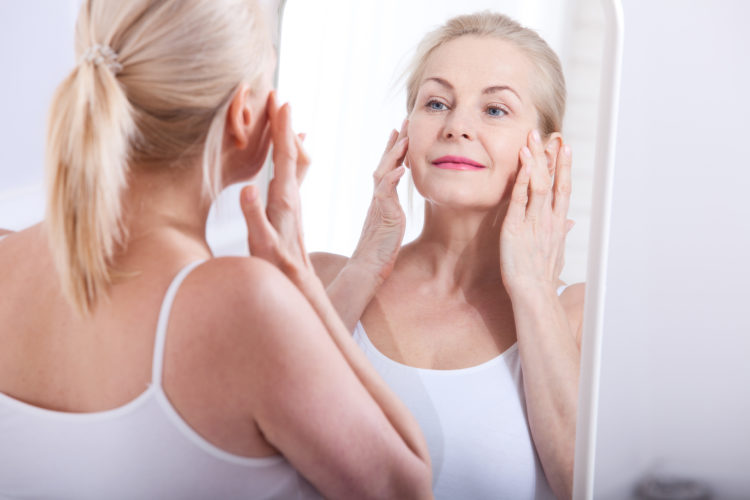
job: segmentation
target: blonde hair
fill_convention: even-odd
[[[79,62],[55,93],[49,114],[46,156],[47,194],[46,224],[53,255],[64,293],[80,313],[90,313],[98,299],[105,295],[113,277],[112,258],[117,247],[125,243],[126,235],[121,220],[121,194],[126,187],[130,165],[146,168],[177,168],[177,163],[191,165],[202,163],[205,195],[212,197],[221,189],[221,152],[226,114],[233,93],[243,80],[254,86],[272,54],[270,37],[253,0],[84,0],[76,25],[76,52]]]
[[[426,35],[420,43],[412,63],[407,81],[407,110],[409,114],[413,110],[428,58],[435,49],[448,42],[466,35],[495,37],[514,44],[528,56],[538,75],[534,80],[532,93],[539,116],[539,125],[542,133],[546,136],[561,129],[565,109],[566,93],[565,82],[559,58],[543,39],[534,31],[521,25],[505,15],[485,11],[474,14],[458,16],[449,20],[443,25]]]

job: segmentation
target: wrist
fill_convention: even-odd
[[[385,280],[384,271],[384,266],[376,264],[354,254],[342,269],[339,276],[351,281],[375,288],[379,287]]]
[[[522,301],[526,302],[531,301],[543,301],[552,298],[557,298],[557,284],[546,280],[513,280],[515,281],[505,283],[506,290],[511,298],[512,302]]]

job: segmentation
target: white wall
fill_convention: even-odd
[[[748,62],[750,4],[742,0],[659,1],[629,0],[624,3],[625,30],[624,59],[618,131],[603,347],[594,499],[631,498],[634,481],[647,474],[682,476],[702,480],[712,487],[716,498],[750,498],[750,269],[750,211],[746,202],[750,181],[750,162],[746,142],[750,100],[750,69]]]
[[[54,89],[72,67],[74,59],[73,46],[73,32],[78,0],[36,0],[32,2],[0,1],[0,65],[3,69],[3,76],[0,80],[0,108],[3,116],[0,120],[0,228],[21,229],[42,219],[44,210],[43,175],[43,157],[46,115]]]

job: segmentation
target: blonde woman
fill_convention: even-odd
[[[405,218],[393,190],[377,189],[359,247],[351,260],[328,253],[312,256],[331,297],[370,361],[417,417],[431,451],[435,498],[525,498],[571,497],[583,294],[583,283],[562,288],[559,276],[562,267],[570,190],[571,154],[560,133],[565,104],[565,86],[559,60],[545,42],[534,32],[499,14],[482,13],[454,18],[425,37],[418,50],[407,88],[408,125],[390,138],[388,160],[375,173],[376,181],[401,174],[400,159],[410,168],[416,189],[426,198],[424,227],[418,239],[400,248]]]
[[[275,58],[268,33],[251,0],[84,0],[76,30],[77,65],[58,88],[50,112],[47,142],[47,213],[43,223],[2,238],[0,250],[0,498],[302,498],[324,496],[334,498],[431,497],[429,460],[425,442],[414,419],[368,364],[335,313],[301,246],[298,228],[298,180],[307,164],[297,136],[291,131],[289,106],[278,107],[270,94]],[[269,207],[264,210],[253,187],[242,191],[251,249],[259,258],[213,258],[203,233],[212,196],[227,184],[252,178],[261,167],[272,141],[276,175],[269,189]]]

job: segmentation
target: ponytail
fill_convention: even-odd
[[[80,314],[90,314],[101,299],[107,296],[111,282],[124,275],[113,268],[116,254],[127,244],[126,222],[121,215],[130,164],[144,171],[179,167],[186,172],[204,165],[204,191],[211,198],[222,187],[221,172],[225,116],[233,93],[242,82],[258,83],[271,63],[273,50],[256,0],[82,0],[79,12],[75,42],[78,65],[56,90],[49,115],[46,158],[47,194],[46,230],[64,295]]]
[[[126,184],[127,164],[131,138],[135,129],[131,106],[115,75],[120,68],[111,49],[96,45],[57,89],[50,111],[48,126],[46,159],[47,193],[46,221],[49,241],[64,294],[81,314],[91,313],[97,301],[105,294],[112,279],[112,256],[123,239],[121,220],[121,193]]]

